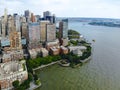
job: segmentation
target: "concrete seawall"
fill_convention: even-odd
[[[39,66],[39,67],[33,69],[33,72],[36,70],[44,68],[52,65],[60,62],[61,60],[53,62],[52,62],[48,64]]]
[[[89,56],[89,57],[83,60],[80,60],[81,63],[84,63],[88,61],[93,57],[91,56]]]

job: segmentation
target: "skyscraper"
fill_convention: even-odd
[[[22,30],[21,34],[22,32],[22,37],[26,38],[28,41],[28,27],[27,29],[28,24],[26,22],[22,22]]]
[[[68,38],[68,19],[66,19],[62,20],[59,24],[59,29],[60,37],[58,38]]]
[[[0,35],[1,37],[2,27],[2,23],[0,19]]]
[[[2,19],[2,37],[6,37],[6,24],[3,18]]]
[[[10,42],[10,48],[14,50],[21,50],[22,48],[21,37],[21,33],[16,31],[14,31],[10,33],[10,38],[9,36]]]
[[[52,23],[55,23],[55,16],[46,16],[46,20],[49,20],[51,24]]]
[[[5,7],[4,14],[4,22],[7,23],[7,9]]]
[[[47,28],[46,35],[47,33],[46,37],[46,41],[49,41],[47,42],[52,41],[56,39],[56,28],[55,24],[47,24]]]
[[[46,41],[46,25],[50,22],[48,21],[47,21],[43,20],[45,21],[40,21],[40,38],[41,40],[39,41],[44,42]]]
[[[40,15],[36,15],[35,18],[36,16],[37,21],[38,23],[41,17]]]
[[[16,31],[15,22],[14,21],[14,17],[13,16],[9,16],[8,19],[8,36],[11,32]]]
[[[30,17],[30,11],[28,10],[27,9],[24,13],[25,17]]]
[[[44,13],[43,11],[43,16],[46,21],[46,16],[51,16],[51,12],[47,11],[45,11]]]
[[[31,21],[34,22],[36,21],[35,18],[34,14],[32,12],[31,15]]]
[[[2,36],[5,37],[6,37],[7,31],[7,9],[5,9],[4,12],[4,18],[2,18]]]
[[[29,42],[39,42],[40,40],[40,26],[38,22],[32,22],[34,23],[29,23],[28,26],[29,38]]]
[[[54,13],[53,16],[53,23],[56,23],[56,17]]]
[[[13,15],[14,19],[18,14],[16,13],[14,13]]]
[[[27,20],[25,21],[30,22],[31,16],[31,14],[29,10],[27,10],[24,12],[26,19]]]
[[[16,14],[15,19],[16,31],[20,32],[20,17],[21,16],[17,15]]]

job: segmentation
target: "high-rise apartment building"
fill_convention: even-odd
[[[5,7],[4,14],[4,21],[7,25],[7,9]]]
[[[28,24],[26,22],[22,22],[22,30],[21,31],[22,37],[26,38],[28,41]]]
[[[4,12],[4,17],[2,19],[2,36],[5,37],[6,37],[7,31],[7,18],[8,20],[7,13],[7,9],[5,9]]]
[[[32,22],[36,22],[35,17],[33,13],[31,13],[31,20]]]
[[[31,20],[31,12],[28,10],[27,9],[24,13],[26,18],[26,21],[29,23]]]
[[[55,23],[56,21],[55,15],[51,16],[46,16],[46,20],[49,20],[50,22],[51,23]]]
[[[16,31],[20,32],[20,16],[18,15],[15,16],[15,21]]]
[[[54,13],[53,15],[53,22],[51,23],[56,23],[56,17]]]
[[[13,17],[15,17],[19,14],[15,13],[14,12]]]
[[[14,31],[10,33],[10,38],[9,36],[10,42],[10,46],[11,50],[21,50],[22,48],[21,37],[21,33],[16,31]]]
[[[37,23],[38,21],[39,23],[39,21],[41,17],[40,15],[35,15]]]
[[[68,19],[66,19],[62,20],[59,24],[59,30],[60,36],[59,34],[60,37],[58,38],[68,38]]]
[[[25,17],[30,17],[30,11],[28,10],[27,9],[24,13]]]
[[[46,33],[46,41],[49,41],[47,42],[52,41],[56,39],[56,28],[55,24],[53,24],[49,23],[51,24],[47,24],[46,29],[47,30]]]
[[[6,37],[6,24],[3,18],[2,20],[2,37]]]
[[[9,16],[8,19],[8,36],[11,32],[16,31],[15,22],[14,21],[14,17],[13,16]]]
[[[43,11],[43,16],[46,21],[46,16],[51,16],[51,12],[49,11],[45,11],[44,13]]]
[[[39,41],[44,42],[46,41],[46,36],[47,38],[46,33],[46,25],[50,22],[48,21],[47,21],[43,20],[45,21],[40,21],[40,38],[41,40]]]
[[[29,42],[39,42],[40,40],[40,24],[37,22],[32,22],[34,23],[29,23],[28,26],[29,38]]]
[[[2,23],[0,19],[0,37],[2,33],[1,34],[2,30]]]
[[[20,22],[26,22],[26,17],[22,16],[20,19]]]

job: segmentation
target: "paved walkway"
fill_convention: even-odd
[[[34,71],[38,69],[42,69],[42,68],[50,66],[57,63],[61,61],[61,60],[54,62],[53,62],[46,65],[42,65],[32,70]]]
[[[35,85],[34,82],[31,82],[30,84],[30,88],[26,90],[33,90],[41,86],[41,84],[39,85]]]

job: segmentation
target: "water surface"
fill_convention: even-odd
[[[78,68],[73,69],[73,68],[68,67],[68,68],[61,67],[58,65],[54,65],[46,68],[42,70],[38,70],[37,72],[40,77],[42,83],[42,87],[41,87],[35,90],[120,90],[120,49],[120,40],[119,42],[120,36],[120,28],[111,27],[99,26],[92,26],[85,23],[85,26],[83,23],[79,22],[70,22],[68,27],[78,31],[82,34],[91,42],[93,38],[94,39],[97,41],[94,44],[94,48],[93,57],[91,61],[85,64]]]

